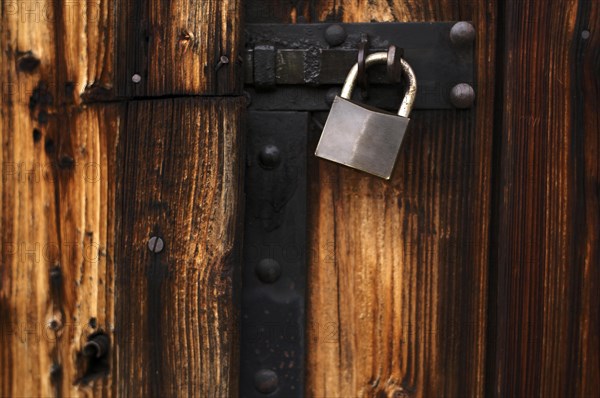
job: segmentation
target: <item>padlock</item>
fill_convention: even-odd
[[[409,117],[417,91],[417,84],[416,77],[411,67],[405,60],[401,59],[401,66],[408,83],[408,87],[397,115],[379,110],[353,101],[351,97],[356,81],[358,64],[354,65],[347,77],[340,96],[336,96],[315,153],[319,157],[335,162],[387,179],[391,176],[401,144],[409,122]],[[367,67],[375,64],[387,62],[387,52],[378,52],[368,56],[365,61]]]

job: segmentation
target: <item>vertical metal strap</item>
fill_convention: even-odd
[[[240,396],[245,397],[304,397],[304,384],[306,261],[306,244],[307,184],[306,177],[308,112],[249,112],[248,121],[246,185],[246,202],[242,299],[242,318]]]

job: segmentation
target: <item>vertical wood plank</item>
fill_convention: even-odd
[[[118,53],[120,61],[117,66],[118,84],[118,95],[124,97],[136,96],[141,97],[173,95],[228,95],[241,93],[243,71],[241,63],[242,9],[239,0],[216,0],[206,1],[184,0],[167,1],[159,0],[145,1],[119,0],[119,30]],[[141,80],[138,84],[131,82],[134,74],[140,75]]]
[[[102,330],[109,334],[113,321],[112,260],[114,195],[113,170],[123,107],[117,103],[101,107],[81,107],[81,95],[90,85],[112,85],[112,55],[108,38],[114,24],[109,1],[100,1],[88,7],[80,2],[15,2],[0,4],[0,67],[2,90],[0,101],[0,129],[2,173],[1,191],[0,304],[0,396],[71,396],[83,393],[101,393],[110,384],[102,372],[89,374],[81,352],[89,334]]]
[[[598,107],[600,92],[598,73],[600,69],[600,15],[598,2],[583,0],[541,2],[532,1],[505,4],[504,57],[503,73],[504,77],[497,270],[498,274],[497,323],[494,378],[490,382],[496,396],[596,396],[600,387],[600,192],[600,149]]]
[[[238,76],[239,1],[171,2],[150,2],[90,1],[5,1],[0,6],[0,62],[2,94],[0,101],[0,131],[3,178],[0,186],[2,239],[0,273],[0,396],[40,396],[117,395],[124,392],[189,391],[190,395],[235,393],[237,362],[235,308],[231,273],[241,228],[218,222],[237,222],[238,197],[234,197],[241,173],[234,163],[236,147],[223,147],[238,141],[242,107],[238,98],[222,101],[209,99],[205,106],[172,106],[185,120],[174,126],[171,119],[161,121],[164,136],[177,134],[177,126],[189,126],[185,138],[192,142],[192,132],[211,126],[223,127],[214,146],[202,148],[217,158],[193,158],[205,174],[172,163],[168,181],[153,181],[161,187],[177,181],[191,184],[208,183],[205,200],[208,207],[197,218],[178,212],[168,226],[194,229],[185,236],[198,238],[197,245],[173,238],[164,253],[174,253],[177,272],[190,278],[188,283],[177,276],[178,300],[165,302],[163,315],[155,312],[142,325],[134,315],[147,308],[160,309],[157,295],[133,297],[127,289],[132,274],[126,268],[142,269],[146,263],[133,265],[121,259],[137,260],[136,254],[115,250],[134,245],[123,237],[122,226],[132,229],[144,219],[120,219],[138,212],[145,217],[156,210],[156,203],[146,201],[142,212],[138,198],[127,203],[124,171],[129,161],[150,162],[148,157],[123,158],[133,146],[136,120],[146,120],[139,104],[128,104],[126,96],[157,96],[233,94],[239,89]],[[100,330],[110,337],[111,351],[100,363],[90,363],[81,353],[89,335]],[[147,364],[153,371],[174,363],[178,368],[165,380],[154,373],[133,384],[128,371],[140,372]],[[122,74],[140,65],[149,65],[150,75],[141,70],[143,91],[133,91],[131,77]],[[131,344],[129,338],[138,341],[138,326],[146,328],[151,343],[163,342],[163,346]],[[182,210],[193,198],[171,194],[170,207]],[[230,63],[217,71],[213,61],[230,54]],[[171,333],[171,327],[179,331],[177,344],[156,331]],[[189,26],[195,38],[170,34]],[[181,161],[173,147],[165,163]],[[121,295],[126,305],[119,305],[116,326],[115,303]],[[161,317],[179,322],[160,327]],[[202,143],[195,143],[189,150],[199,155]],[[146,27],[150,44],[140,46],[139,37],[146,38]],[[219,207],[231,212],[216,220]],[[113,289],[117,275],[125,277],[117,285],[121,290]],[[125,129],[128,109],[132,130]],[[134,363],[139,358],[152,358],[146,363]],[[156,109],[162,109],[163,100],[158,98]],[[202,118],[213,114],[212,124]],[[120,140],[123,130],[126,145]]]
[[[313,251],[319,255],[311,262],[309,314],[312,346],[308,355],[309,387],[312,396],[386,396],[390,397],[483,396],[484,387],[487,278],[494,73],[495,4],[486,2],[395,2],[351,2],[321,2],[315,14],[320,18],[335,16],[346,22],[377,20],[386,21],[472,20],[477,30],[477,104],[473,111],[444,111],[414,112],[391,183],[386,183],[322,161],[313,162],[312,235]]]
[[[346,22],[425,21],[472,20],[477,30],[477,105],[471,111],[418,111],[413,114],[392,181],[387,182],[310,157],[310,230],[311,256],[308,279],[309,294],[308,325],[307,392],[309,396],[354,396],[383,397],[484,396],[488,263],[493,117],[496,6],[493,1],[328,1],[282,3],[274,1],[260,1],[249,4],[249,15],[263,15],[261,21],[283,17],[285,21],[298,22],[300,17],[312,22],[339,20]],[[273,9],[265,15],[252,10]]]
[[[119,396],[236,396],[238,384],[238,306],[233,292],[240,261],[240,207],[242,191],[242,113],[245,109],[245,100],[242,96],[225,99],[196,98],[132,102],[129,107],[126,130],[123,137],[118,188],[120,205],[116,259],[118,266],[116,273],[116,337],[117,341],[115,371],[119,381],[115,394]],[[148,241],[154,235],[164,240],[164,250],[156,254],[149,250]]]
[[[70,114],[52,116],[43,129],[35,132],[32,121],[21,116],[28,112],[14,104],[2,118],[1,134],[3,143],[2,160],[3,171],[2,188],[2,237],[0,275],[1,350],[0,355],[1,371],[0,396],[41,396],[76,395],[84,391],[100,393],[108,384],[105,371],[89,369],[81,351],[90,334],[101,331],[111,336],[113,321],[113,268],[112,249],[114,242],[114,166],[116,162],[116,149],[122,107],[118,105],[90,108]]]

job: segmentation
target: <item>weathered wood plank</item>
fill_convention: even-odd
[[[473,20],[477,32],[477,105],[473,111],[418,111],[414,113],[392,181],[387,182],[310,157],[310,240],[312,247],[308,278],[309,282],[307,389],[309,396],[387,396],[391,397],[482,396],[484,392],[488,249],[493,112],[496,6],[486,1],[365,1],[295,2],[298,10],[293,10],[294,4],[271,1],[258,2],[258,7],[272,8],[271,17],[285,16],[287,21],[298,21],[299,14],[309,21],[339,20],[347,22],[398,21]]]
[[[124,158],[134,141],[135,118],[145,119],[140,103],[129,105],[125,102],[86,104],[115,99],[120,92],[129,95],[130,80],[120,89],[115,82],[115,70],[124,71],[127,67],[118,52],[138,37],[118,23],[129,17],[137,25],[149,22],[138,14],[125,14],[131,5],[114,0],[93,2],[3,2],[0,6],[0,69],[3,95],[0,99],[0,131],[3,178],[0,183],[2,244],[0,251],[0,396],[42,396],[115,395],[129,391],[189,391],[193,396],[212,391],[234,393],[238,380],[233,373],[237,366],[235,308],[228,268],[237,260],[233,256],[241,228],[220,224],[229,214],[235,223],[240,170],[235,170],[233,151],[244,148],[225,147],[240,138],[240,100],[209,100],[205,105],[172,107],[188,120],[172,125],[170,119],[162,121],[162,134],[183,137],[177,129],[186,124],[190,144],[182,149],[200,155],[201,142],[192,141],[192,127],[201,130],[209,124],[202,117],[219,113],[224,119],[209,125],[223,127],[213,142],[207,139],[203,154],[214,154],[216,158],[196,158],[198,170],[174,167],[165,186],[173,182],[207,183],[204,200],[211,205],[198,217],[178,213],[172,225],[164,224],[170,231],[185,234],[178,226],[194,226],[193,237],[202,234],[196,245],[182,239],[170,240],[164,254],[175,255],[177,271],[190,277],[186,283],[179,275],[173,285],[182,292],[165,304],[163,316],[179,322],[181,342],[164,337],[164,347],[129,343],[130,337],[139,343],[137,317],[143,308],[156,309],[156,296],[132,296],[126,286],[132,281],[131,270],[121,273],[120,296],[127,305],[119,306],[120,340],[115,340],[115,269],[143,269],[147,263],[116,262],[116,258],[134,261],[139,252],[115,255],[115,239],[121,240],[120,249],[131,243],[114,229],[141,225],[142,220],[120,218],[141,212],[138,201],[122,201],[127,191],[123,185],[127,161],[151,162],[147,157]],[[239,34],[238,1],[213,2],[176,9],[184,3],[178,1],[172,13],[158,16],[157,1],[151,4],[155,47],[143,61],[163,69],[152,75],[160,91],[145,90],[142,95],[210,94],[235,92],[238,64],[226,66],[218,72],[202,64],[222,49],[235,53]],[[198,34],[192,49],[179,59],[162,51],[155,38],[180,26],[176,14],[190,19]],[[81,352],[89,334],[101,330],[108,334],[112,346],[107,358],[92,368]],[[148,369],[156,370],[162,354],[166,356],[164,367],[179,360],[165,380],[150,372],[139,383],[122,369],[139,371],[147,365],[135,359],[152,357]],[[128,108],[131,128],[125,136],[130,146],[121,146],[120,139]],[[193,198],[173,196],[172,209],[183,209]],[[200,71],[194,80],[177,68],[187,64]],[[147,330],[160,330],[160,315],[154,313]],[[156,208],[154,203],[145,202],[147,213]],[[152,154],[153,143],[141,148]],[[198,248],[194,254],[181,251],[187,249]],[[151,343],[161,336],[152,332]],[[178,156],[175,149],[167,155]],[[179,250],[171,251],[177,241]]]
[[[497,325],[495,353],[491,362],[496,368],[490,381],[495,396],[589,397],[597,395],[600,387],[600,147],[598,107],[600,92],[598,73],[600,69],[600,8],[598,2],[586,0],[541,2],[536,1],[506,2],[504,39],[505,45],[503,71],[504,80],[499,201],[497,264]]]
[[[1,4],[1,19],[2,55],[6,61],[3,71],[2,87],[4,96],[10,92],[12,100],[27,103],[34,86],[43,81],[52,96],[52,105],[48,111],[54,111],[60,106],[80,104],[82,94],[101,97],[113,87],[115,9],[114,0],[106,0],[94,2],[79,1],[59,2],[47,0],[34,2],[16,1],[8,1]]]
[[[238,385],[238,306],[233,291],[238,279],[240,252],[242,176],[242,117],[245,106],[244,96],[226,99],[206,99],[196,98],[131,102],[119,162],[118,201],[120,205],[116,257],[116,332],[115,375],[119,380],[115,393],[119,396],[236,396]],[[162,237],[165,249],[159,253],[152,253],[147,246],[151,236]]]
[[[118,56],[120,61],[117,66],[118,74],[118,96],[143,96],[141,97],[172,95],[227,95],[241,93],[243,71],[241,64],[240,52],[243,48],[241,41],[243,32],[241,22],[242,7],[239,0],[221,0],[201,1],[187,0],[165,1],[161,0],[143,1],[119,0],[119,29]],[[136,73],[142,78],[136,85],[131,79]],[[226,63],[218,67],[222,57]]]
[[[30,118],[27,104],[3,105],[0,132],[2,139],[2,238],[0,272],[0,326],[1,334],[0,367],[0,396],[74,396],[84,391],[100,393],[109,383],[104,378],[92,384],[88,383],[107,374],[102,369],[90,370],[81,353],[89,335],[101,331],[110,335],[113,323],[113,268],[112,248],[114,244],[114,180],[116,149],[122,106],[94,107],[69,113],[50,116],[48,123],[40,128]]]
[[[2,245],[0,249],[0,396],[72,396],[84,392],[100,394],[110,381],[82,382],[83,375],[88,381],[103,373],[87,374],[87,361],[82,359],[81,352],[89,334],[101,330],[110,334],[113,317],[112,263],[114,195],[113,176],[120,121],[124,107],[116,104],[99,107],[81,108],[80,94],[93,84],[110,85],[112,80],[112,56],[109,43],[110,27],[113,23],[110,2],[98,2],[93,11],[78,2],[2,2],[0,17],[0,67],[2,90],[0,101],[0,138],[2,143],[1,222]]]

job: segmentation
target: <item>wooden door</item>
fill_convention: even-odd
[[[505,1],[469,0],[182,0],[166,1],[100,0],[73,2],[4,0],[0,5],[0,128],[2,173],[0,207],[0,396],[238,396],[239,272],[241,266],[245,105],[242,81],[242,23],[471,21],[476,29],[476,105],[470,110],[415,111],[392,180],[387,183],[309,156],[309,246],[306,395],[313,397],[513,397],[589,397],[600,391],[600,133],[598,113],[600,56],[600,10],[595,0]],[[309,153],[313,153],[320,131],[310,133]]]

